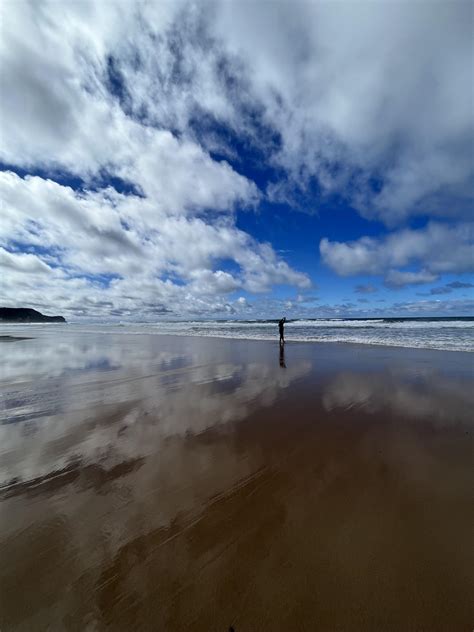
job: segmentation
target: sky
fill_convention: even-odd
[[[161,319],[319,317],[474,315],[473,195],[474,191],[473,6],[471,2],[402,1],[268,2],[191,2],[5,0],[0,6],[0,267],[0,304],[10,307],[30,307],[76,320],[156,321]]]

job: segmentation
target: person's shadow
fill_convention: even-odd
[[[281,344],[280,342],[279,359],[279,363],[281,368],[286,368],[285,357],[284,344]]]

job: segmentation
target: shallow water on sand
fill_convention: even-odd
[[[1,344],[0,385],[0,630],[223,630],[347,630],[436,630],[471,629],[474,616],[470,598],[473,589],[472,520],[472,469],[474,384],[470,354],[339,345],[288,344],[283,355],[274,343],[146,335],[77,334],[46,327],[22,328],[8,334],[35,337]]]

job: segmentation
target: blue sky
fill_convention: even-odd
[[[0,147],[0,226],[1,304],[63,313],[70,320],[154,320],[162,318],[245,318],[280,317],[473,315],[473,186],[472,4],[463,2],[425,3],[150,2],[18,2],[2,4]]]

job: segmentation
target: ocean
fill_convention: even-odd
[[[318,342],[347,343],[456,351],[474,352],[474,317],[441,317],[437,318],[302,319],[288,320],[285,327],[285,337],[288,342]],[[86,323],[69,323],[65,325],[49,324],[0,324],[0,334],[22,335],[34,335],[34,331],[49,332],[65,329],[75,333],[122,333],[139,334],[156,333],[160,334],[257,340],[278,340],[278,328],[276,320],[189,320],[187,321],[163,321],[152,323],[122,323],[108,324]]]

